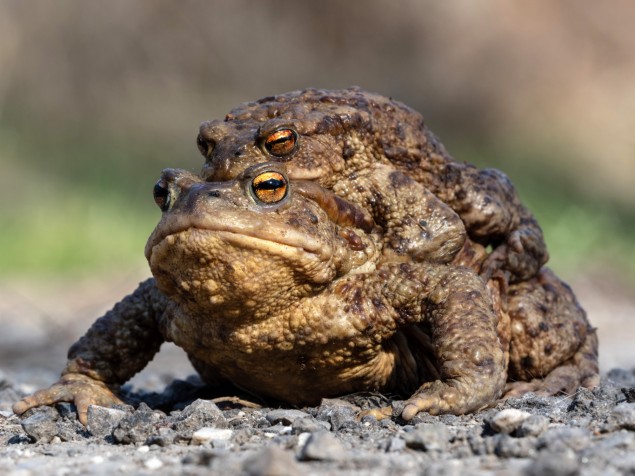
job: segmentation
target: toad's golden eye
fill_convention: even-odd
[[[264,172],[254,178],[251,185],[254,196],[263,203],[271,204],[279,202],[284,199],[287,193],[288,189],[287,181],[283,175],[277,172]]]
[[[298,139],[298,135],[295,130],[288,128],[284,128],[273,132],[267,136],[264,142],[264,147],[268,153],[274,156],[281,157],[289,155],[296,150]]]

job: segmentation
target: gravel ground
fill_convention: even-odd
[[[249,408],[230,401],[215,402],[200,398],[205,392],[195,378],[175,381],[161,393],[130,394],[137,406],[115,409],[90,407],[87,428],[78,423],[72,404],[33,409],[20,418],[12,414],[9,406],[24,392],[10,380],[2,379],[0,386],[0,474],[13,475],[138,474],[187,475],[210,474],[281,475],[374,474],[577,475],[606,475],[635,474],[635,372],[617,369],[608,373],[600,387],[592,392],[581,388],[573,397],[539,397],[529,393],[473,415],[432,417],[424,414],[407,423],[396,417],[378,419],[368,415],[360,418],[360,410],[386,404],[379,395],[359,395],[323,401],[319,407],[295,409]],[[392,402],[398,409],[402,402]]]
[[[55,381],[64,363],[66,348],[110,305],[133,288],[137,275],[121,281],[84,279],[79,283],[48,283],[34,291],[32,283],[0,283],[0,475],[151,474],[244,474],[248,475],[365,474],[611,475],[635,473],[635,361],[632,341],[635,311],[632,298],[615,286],[598,294],[598,285],[586,278],[574,286],[600,333],[602,385],[594,391],[582,389],[570,397],[539,397],[529,393],[473,415],[433,417],[423,414],[407,424],[395,416],[378,420],[371,416],[360,417],[360,411],[391,403],[380,395],[358,395],[324,402],[318,407],[296,409],[243,407],[240,402],[208,400],[199,381],[179,349],[166,344],[154,362],[125,388],[132,406],[115,409],[91,407],[87,429],[80,425],[70,403],[31,410],[21,417],[14,416],[10,406],[22,396]],[[626,369],[608,370],[607,364],[616,364]],[[401,402],[391,402],[398,410]]]

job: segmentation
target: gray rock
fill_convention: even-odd
[[[495,442],[494,453],[501,458],[525,458],[534,454],[535,452],[534,444],[527,438],[522,439],[520,438],[514,438],[506,433],[502,433],[494,436]]]
[[[397,437],[393,437],[388,440],[388,441],[385,447],[386,451],[389,452],[397,452],[402,451],[406,449],[406,441],[402,438]]]
[[[622,450],[635,451],[635,433],[626,430],[622,430],[610,434],[604,435],[601,439],[593,441],[593,444],[587,447],[584,454],[596,457],[601,457],[617,450],[618,451]]]
[[[115,442],[123,444],[141,443],[146,441],[149,437],[157,431],[161,421],[166,416],[161,412],[152,410],[146,404],[141,403],[138,408],[133,414],[124,416],[112,432]]]
[[[575,454],[572,450],[567,448],[565,451],[554,451],[548,450],[540,452],[525,470],[525,476],[574,476],[579,474],[580,470],[580,466]]]
[[[621,403],[615,406],[609,415],[607,421],[608,430],[613,431],[617,429],[623,429],[635,431],[635,403],[626,403]]]
[[[615,368],[608,371],[607,378],[611,381],[620,385],[629,386],[635,384],[635,371],[621,368]]]
[[[340,461],[346,458],[346,451],[338,439],[330,433],[325,431],[319,431],[321,432],[312,433],[308,438],[306,443],[300,453],[300,460],[306,460],[335,461]]]
[[[188,406],[173,419],[172,427],[179,435],[182,439],[191,439],[193,433],[197,430],[203,427],[222,428],[228,428],[228,423],[222,412],[215,403],[207,400],[198,399]]]
[[[324,430],[329,431],[331,428],[331,424],[326,421],[319,421],[309,416],[309,417],[297,419],[293,421],[292,426],[292,432],[295,434],[307,433],[311,433]]]
[[[497,413],[487,422],[492,430],[498,433],[512,434],[523,422],[532,415],[528,412],[513,408],[508,408]]]
[[[72,420],[77,420],[77,413],[75,405],[71,403],[67,402],[60,402],[55,405],[55,409],[56,408],[61,418]]]
[[[591,440],[591,435],[588,429],[566,427],[552,428],[548,429],[538,438],[537,449],[546,449],[555,451],[559,449],[563,451],[568,448],[575,451],[579,451],[588,446]]]
[[[194,431],[192,437],[191,444],[197,445],[201,445],[218,441],[226,441],[231,439],[233,435],[233,430],[229,429],[225,429],[208,427],[204,427]]]
[[[298,410],[292,409],[278,409],[270,411],[266,415],[266,419],[273,425],[280,423],[284,425],[291,425],[295,420],[310,417],[308,413]]]
[[[404,434],[404,440],[409,448],[427,451],[443,451],[448,447],[449,439],[449,432],[447,426],[442,423],[437,423],[433,424],[427,423],[421,423],[416,425],[412,432]]]
[[[358,425],[356,418],[360,408],[346,401],[338,399],[323,399],[316,416],[318,420],[331,422],[332,431],[337,431],[344,427],[349,427],[356,428]]]
[[[245,476],[300,476],[303,472],[290,451],[286,451],[276,446],[269,446],[259,451],[245,460],[242,469]]]
[[[48,443],[57,435],[57,428],[56,421],[58,420],[59,416],[58,412],[52,407],[44,406],[35,409],[32,415],[22,420],[21,425],[26,433],[37,442]]]
[[[156,445],[162,447],[167,447],[175,442],[177,438],[177,433],[173,429],[165,427],[158,428],[158,434],[150,435],[145,442],[146,445]]]
[[[486,438],[480,435],[480,432],[474,431],[470,431],[467,436],[467,442],[473,454],[481,456],[494,453],[494,439],[490,437]]]
[[[103,437],[111,434],[113,430],[126,415],[126,413],[122,410],[103,407],[95,405],[91,405],[88,409],[87,416],[87,430],[94,436],[99,437]]]
[[[549,422],[549,418],[545,416],[541,415],[531,415],[520,424],[514,433],[514,436],[520,437],[537,436],[541,435],[547,429]]]

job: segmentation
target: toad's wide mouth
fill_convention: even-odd
[[[145,255],[147,259],[151,259],[153,248],[168,238],[190,230],[198,231],[197,235],[208,233],[215,234],[237,246],[247,249],[255,249],[276,254],[288,254],[291,249],[301,252],[312,254],[321,259],[328,259],[330,255],[330,247],[326,243],[284,223],[277,223],[251,216],[245,217],[234,215],[230,217],[214,216],[199,216],[167,215],[161,220],[149,238],[145,248]]]

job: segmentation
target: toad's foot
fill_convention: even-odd
[[[69,373],[62,376],[59,381],[47,389],[40,390],[14,404],[13,411],[19,415],[32,408],[45,405],[52,405],[59,402],[70,402],[76,404],[79,420],[83,425],[87,425],[87,413],[89,405],[96,405],[108,407],[123,403],[111,390],[106,384],[85,375]]]
[[[473,412],[485,407],[494,400],[497,396],[476,391],[473,389],[469,391],[461,384],[455,381],[445,381],[428,382],[422,385],[418,391],[407,402],[401,416],[404,420],[408,421],[415,417],[419,412],[425,411],[432,415],[447,414],[449,413],[457,415]]]
[[[511,233],[504,242],[495,247],[482,264],[480,274],[487,281],[497,270],[502,269],[511,273],[510,279],[512,283],[528,279],[534,276],[543,264],[547,261],[548,257],[542,241],[542,236],[538,230],[530,229],[517,230]]]
[[[536,378],[529,381],[522,381],[508,382],[505,387],[503,399],[519,396],[528,392],[533,392],[541,396],[564,395],[573,395],[580,386],[591,389],[599,386],[599,372],[597,360],[597,336],[595,330],[591,330],[587,335],[584,343],[571,359],[551,371],[543,378]]]

